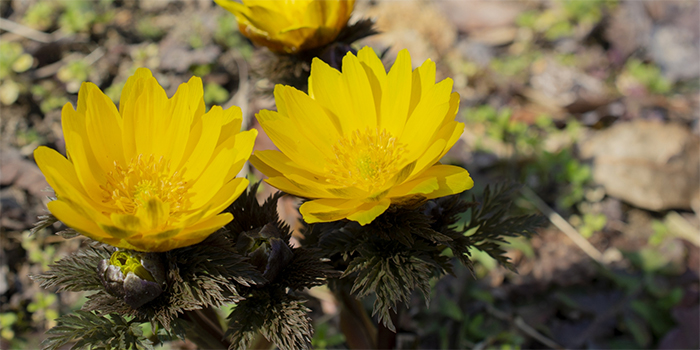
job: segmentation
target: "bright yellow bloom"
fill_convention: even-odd
[[[392,204],[402,205],[461,192],[472,187],[473,182],[467,171],[457,166],[442,165],[437,162],[458,141],[465,125],[454,120],[459,105],[459,95],[451,92],[453,80],[447,79],[435,84],[435,64],[429,60],[412,72],[409,51],[401,50],[389,74],[371,48],[365,47],[355,56],[349,52],[342,61],[342,73],[316,58],[312,63],[308,95],[292,87],[277,85],[274,91],[278,112],[263,110],[256,117],[279,150],[256,151],[250,162],[268,177],[267,182],[282,191],[314,200],[305,202],[299,209],[307,223],[336,221],[345,218],[367,225]]]
[[[84,82],[79,91],[77,111],[68,103],[62,109],[62,124],[68,159],[52,149],[42,146],[33,152],[38,165],[56,193],[57,200],[50,202],[48,207],[52,214],[68,226],[88,237],[117,247],[142,251],[161,252],[198,243],[230,221],[233,216],[229,213],[218,214],[234,201],[247,186],[248,180],[235,177],[249,157],[257,134],[255,130],[239,132],[242,120],[240,107],[224,110],[216,105],[205,114],[202,80],[194,76],[187,84],[181,84],[173,97],[169,99],[149,70],[141,67],[128,80],[122,91],[119,109],[93,84]]]
[[[272,51],[278,53],[293,53],[318,47],[329,43],[334,40],[345,26],[352,12],[354,5],[354,0],[245,0],[241,3],[231,0],[215,0],[215,2],[236,16],[241,33],[257,44],[268,47]]]

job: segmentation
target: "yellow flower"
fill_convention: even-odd
[[[350,16],[354,6],[354,0],[283,0],[279,1],[265,0],[245,0],[241,3],[231,0],[215,0],[215,2],[236,16],[241,33],[257,44],[268,47],[272,51],[278,53],[293,53],[318,47],[329,43],[334,40],[345,26]]]
[[[317,58],[312,63],[308,95],[292,87],[277,85],[274,90],[278,112],[263,110],[256,116],[264,130],[280,150],[256,151],[250,162],[269,178],[266,182],[282,191],[315,200],[305,202],[299,209],[307,223],[336,221],[345,218],[367,225],[392,204],[401,205],[414,204],[423,200],[459,193],[474,186],[467,171],[457,166],[442,165],[437,162],[458,141],[465,125],[454,120],[459,105],[459,95],[451,92],[453,80],[447,79],[435,84],[435,64],[429,60],[412,72],[410,56],[407,50],[401,51],[388,74],[372,48],[365,47],[355,56],[349,52],[342,61],[342,74]]]
[[[88,237],[117,247],[142,251],[161,252],[198,243],[230,221],[233,216],[229,213],[218,214],[235,200],[247,186],[248,180],[235,177],[249,157],[257,134],[255,130],[241,132],[241,109],[236,107],[225,110],[215,105],[206,114],[201,79],[194,76],[187,84],[181,84],[173,97],[169,99],[149,70],[141,67],[127,81],[122,91],[119,109],[93,84],[84,82],[79,91],[77,111],[68,103],[62,109],[62,124],[68,156],[68,160],[53,149],[39,146],[33,153],[39,167],[56,193],[57,200],[50,202],[48,207],[52,214],[68,226]]]

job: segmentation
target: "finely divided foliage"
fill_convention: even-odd
[[[505,267],[514,271],[514,267],[504,255],[505,251],[501,243],[506,243],[505,237],[530,236],[536,233],[536,229],[545,225],[547,221],[545,217],[538,215],[532,215],[509,216],[510,207],[519,188],[516,184],[499,184],[492,189],[487,186],[480,202],[473,206],[464,214],[471,218],[463,228],[463,233],[475,229],[476,231],[468,237],[469,241],[468,246],[472,246],[487,253]]]
[[[91,244],[75,253],[64,258],[50,265],[48,271],[44,273],[34,277],[34,279],[40,282],[40,286],[47,289],[56,287],[58,291],[88,291],[101,289],[102,285],[96,273],[98,263],[104,259],[109,259],[111,253],[111,248],[105,245],[95,242],[95,244]]]
[[[466,169],[438,162],[461,136],[464,125],[454,120],[460,103],[449,78],[435,83],[436,66],[430,59],[414,70],[407,50],[401,51],[388,73],[372,48],[343,56],[341,72],[314,57],[308,82],[308,94],[289,86],[275,86],[276,111],[262,110],[256,117],[279,150],[256,151],[250,162],[268,177],[267,183],[283,191],[306,199],[299,209],[304,220],[302,248],[291,245],[291,227],[279,219],[276,203],[285,194],[279,191],[260,204],[256,197],[260,182],[248,188],[248,179],[235,178],[252,152],[256,130],[240,132],[242,117],[238,107],[225,110],[215,106],[205,113],[201,80],[196,77],[181,85],[170,100],[148,69],[139,69],[125,84],[118,110],[96,86],[86,82],[80,90],[77,109],[66,103],[62,116],[68,158],[43,146],[35,151],[35,159],[57,195],[48,205],[52,215],[42,218],[36,229],[51,226],[57,219],[91,240],[85,248],[51,265],[49,271],[34,277],[43,287],[66,291],[92,291],[80,312],[60,317],[43,345],[52,350],[74,342],[73,348],[152,348],[152,343],[144,338],[140,326],[149,322],[159,341],[188,337],[198,339],[191,329],[210,328],[216,336],[199,339],[206,344],[246,348],[259,333],[281,350],[310,348],[313,331],[303,290],[328,283],[338,296],[374,297],[373,314],[389,330],[396,331],[393,319],[401,304],[408,306],[416,288],[429,301],[431,280],[452,272],[453,257],[471,268],[470,247],[482,250],[512,269],[501,245],[507,237],[530,235],[544,220],[535,216],[508,216],[515,186],[486,187],[482,202],[463,200],[459,194],[474,185]],[[277,52],[292,52],[326,45],[344,28],[355,1],[305,1],[313,16],[296,8],[291,24],[282,21],[290,16],[256,0],[216,1],[234,13],[251,38]],[[203,316],[216,320],[214,308],[236,303],[228,317],[227,342],[217,322],[201,323]],[[269,28],[260,27],[255,13],[281,19]]]
[[[139,322],[130,321],[119,315],[114,313],[104,317],[92,312],[78,310],[74,314],[61,317],[56,326],[46,332],[48,336],[43,344],[46,350],[58,350],[68,343],[75,342],[70,349],[138,349],[142,348],[153,349],[151,342],[143,337],[143,333]]]
[[[395,330],[391,317],[392,310],[396,311],[399,304],[407,305],[415,288],[420,290],[428,303],[430,294],[430,280],[452,272],[452,260],[444,253],[447,249],[462,263],[470,267],[469,251],[470,247],[483,250],[506,267],[512,268],[500,244],[506,241],[502,237],[529,236],[543,223],[543,217],[530,215],[508,217],[508,213],[517,186],[499,185],[492,189],[486,187],[483,202],[466,202],[457,195],[431,200],[417,208],[392,208],[369,225],[361,226],[357,222],[347,221],[319,224],[307,228],[305,244],[318,246],[332,258],[333,265],[344,272],[341,280],[334,284],[336,290],[344,290],[361,298],[372,295],[376,297],[372,311],[387,328]],[[456,224],[465,216],[470,219],[461,227]],[[343,282],[342,278],[352,280]],[[468,236],[464,235],[468,232],[473,232]]]
[[[233,241],[239,242],[238,249],[242,248],[242,243],[252,238],[259,246],[251,246],[246,252],[253,262],[262,261],[260,268],[270,278],[263,283],[240,290],[246,299],[238,303],[229,316],[227,333],[231,338],[231,348],[247,348],[255,335],[259,333],[281,349],[292,349],[309,348],[313,332],[310,319],[307,314],[310,310],[304,306],[304,301],[297,292],[318,285],[325,284],[328,278],[336,278],[341,274],[331,267],[324,258],[324,252],[318,249],[302,247],[289,247],[291,232],[288,225],[279,220],[277,210],[277,202],[281,196],[280,192],[272,196],[260,205],[255,196],[260,183],[256,183],[226,210],[241,218],[227,225],[229,235]],[[273,244],[278,240],[282,242],[282,246]],[[270,247],[265,250],[260,247]]]

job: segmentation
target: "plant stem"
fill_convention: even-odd
[[[346,291],[342,290],[336,292],[336,296],[341,303],[340,318],[340,329],[345,336],[347,345],[351,349],[373,349],[377,343],[377,331],[368,315],[361,303]]]
[[[203,309],[186,311],[179,317],[191,325],[186,330],[186,338],[194,343],[201,349],[228,349],[231,344],[226,338],[223,330],[220,324],[218,316],[215,310],[210,307]]]
[[[394,310],[390,310],[391,321],[394,325],[396,331],[391,330],[385,326],[380,322],[377,327],[378,328],[377,341],[377,349],[395,349],[397,344],[397,338],[399,313],[401,309],[400,303],[396,308],[396,313]]]

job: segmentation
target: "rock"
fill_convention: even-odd
[[[665,77],[671,81],[695,79],[700,75],[700,61],[697,56],[700,49],[700,28],[697,24],[697,20],[700,16],[700,4],[696,1],[652,1],[648,2],[631,1],[621,3],[616,12],[614,12],[605,33],[605,37],[611,44],[610,57],[617,64],[622,64],[627,57],[639,50],[646,53],[646,57],[652,60],[660,66]]]
[[[462,40],[457,45],[457,49],[463,58],[471,62],[476,63],[479,67],[484,68],[488,66],[494,56],[494,52],[493,48],[486,44],[469,40]]]
[[[700,75],[700,59],[698,53],[700,49],[698,30],[699,28],[696,24],[692,30],[678,26],[666,26],[656,29],[651,39],[650,50],[650,55],[661,68],[664,77],[671,81],[697,79]]]
[[[572,113],[581,113],[593,110],[607,103],[608,99],[605,86],[602,81],[575,68],[558,63],[554,58],[546,57],[533,63],[531,69],[530,87],[522,93],[534,102],[546,107],[557,109],[566,109]]]
[[[184,44],[182,45],[162,45],[160,55],[160,68],[164,70],[173,70],[177,72],[185,72],[193,65],[200,65],[214,62],[221,52],[218,46],[210,45],[200,49],[195,50],[191,50]]]
[[[3,174],[0,178],[0,186],[13,185],[21,189],[26,190],[34,196],[39,198],[44,197],[51,193],[43,191],[49,187],[44,176],[34,162],[24,159],[16,148],[5,147],[0,154],[0,174]]]
[[[466,1],[460,0],[442,0],[440,1],[435,1],[436,7],[462,32],[469,32],[479,29],[512,26],[520,13],[525,9],[524,5],[514,2],[510,2],[479,0]]]
[[[514,26],[506,26],[502,27],[483,29],[473,31],[470,35],[470,39],[476,42],[482,43],[491,46],[499,46],[508,44],[514,41],[518,32],[518,28]]]
[[[666,124],[643,120],[635,120],[627,123],[619,123],[606,130],[600,132],[581,144],[581,155],[585,158],[593,158],[593,173],[594,181],[604,186],[608,195],[618,198],[640,208],[657,211],[675,208],[682,209],[690,209],[693,199],[700,196],[700,137],[694,135],[686,128],[680,125],[670,123]]]
[[[376,17],[376,27],[380,33],[364,39],[359,42],[361,47],[365,45],[374,47],[376,52],[380,52],[385,48],[391,48],[387,57],[387,62],[392,62],[396,54],[402,49],[408,49],[411,54],[413,66],[419,65],[429,58],[436,62],[440,62],[440,56],[452,49],[457,38],[457,30],[441,11],[435,8],[441,2],[429,2],[417,0],[393,1],[380,2],[366,12],[365,17]]]
[[[644,7],[644,2],[638,1],[629,1],[621,3],[617,10],[613,13],[608,26],[605,32],[605,37],[611,44],[611,57],[614,63],[620,64],[626,60],[626,58],[636,50],[647,46],[650,38],[653,23]]]

